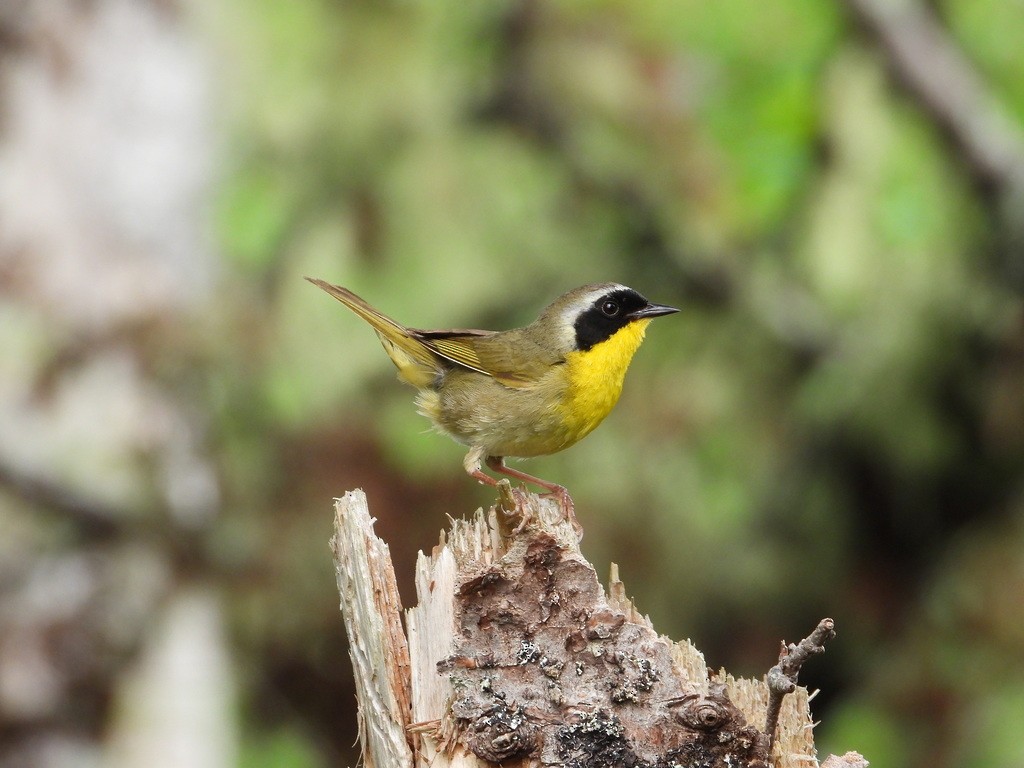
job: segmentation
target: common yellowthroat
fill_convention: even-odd
[[[579,532],[571,498],[564,487],[505,466],[504,457],[530,457],[555,453],[571,446],[591,432],[610,413],[620,395],[626,371],[652,318],[680,311],[674,307],[652,303],[631,288],[613,283],[584,285],[561,296],[544,309],[537,320],[523,328],[497,332],[471,329],[421,330],[399,324],[344,287],[306,277],[371,325],[397,369],[399,379],[417,388],[416,407],[440,431],[471,448],[463,461],[466,472],[483,484],[496,485],[497,481],[480,469],[483,461],[494,471],[544,488],[558,499],[565,515]]]

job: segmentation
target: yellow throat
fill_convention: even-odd
[[[571,445],[585,436],[600,424],[616,404],[621,393],[624,377],[633,357],[643,340],[646,328],[650,322],[649,318],[634,321],[620,329],[610,337],[587,350],[571,352],[566,355],[569,383],[567,394],[561,406],[564,426],[566,431],[566,446]]]

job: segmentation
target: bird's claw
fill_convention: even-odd
[[[574,503],[566,488],[562,486],[556,486],[548,492],[541,495],[542,497],[555,499],[558,503],[563,516],[571,525],[576,535],[578,540],[582,540],[584,531],[582,526],[578,521],[575,515],[575,511]]]

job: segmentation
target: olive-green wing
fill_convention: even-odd
[[[501,332],[467,329],[443,330],[424,330],[408,328],[398,323],[346,288],[307,276],[308,281],[330,294],[371,325],[377,333],[386,351],[399,370],[400,378],[417,387],[429,386],[437,374],[453,364],[493,377],[506,386],[520,388],[529,386],[547,371],[551,363],[550,356],[523,337],[521,330]]]
[[[438,355],[459,365],[493,377],[506,386],[525,389],[542,377],[557,360],[549,353],[525,337],[520,330],[497,332],[473,330],[430,331],[410,330]]]

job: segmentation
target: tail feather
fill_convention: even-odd
[[[408,329],[381,312],[357,295],[348,289],[316,278],[306,277],[306,280],[319,287],[342,303],[373,327],[380,338],[384,349],[399,370],[399,377],[410,384],[421,388],[429,385],[443,369],[439,357],[421,341],[414,337]]]

